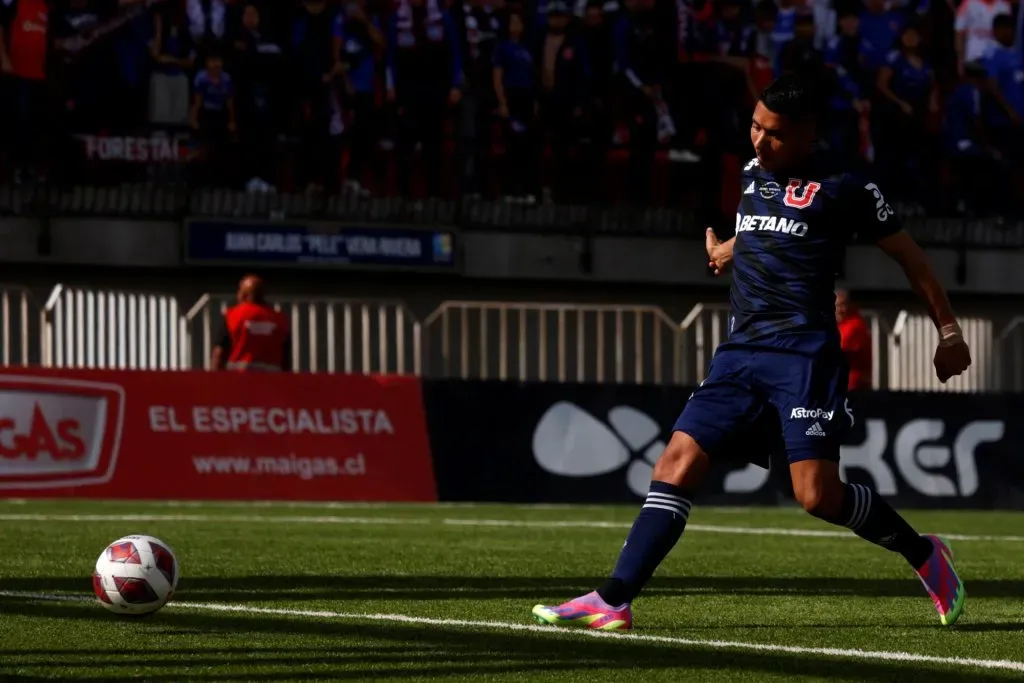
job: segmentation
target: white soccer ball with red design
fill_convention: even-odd
[[[143,535],[134,535],[121,538],[110,544],[98,558],[93,576],[94,591],[101,604],[112,612],[125,615],[143,615],[152,613],[164,606],[171,598],[177,585],[179,572],[177,560],[170,546],[155,537]]]

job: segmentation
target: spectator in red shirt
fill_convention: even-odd
[[[224,330],[219,342],[212,351],[211,366],[214,371],[227,370],[242,372],[273,372],[291,370],[291,334],[287,318],[266,301],[262,279],[250,274],[241,280],[237,294],[238,304],[227,311],[224,318]]]
[[[851,301],[849,293],[841,289],[836,291],[836,318],[841,340],[841,347],[846,359],[849,370],[848,391],[871,389],[872,381],[872,343],[870,331],[866,322],[856,305]]]

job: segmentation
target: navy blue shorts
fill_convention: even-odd
[[[830,350],[811,355],[782,351],[736,347],[720,347],[713,358],[707,377],[690,398],[674,426],[674,431],[681,431],[691,436],[709,456],[756,463],[765,467],[770,460],[784,456],[789,463],[815,459],[838,461],[842,437],[855,421],[847,401],[848,370],[840,352]]]

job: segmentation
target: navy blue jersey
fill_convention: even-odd
[[[825,343],[831,344],[838,338],[834,310],[836,276],[843,263],[846,247],[855,234],[874,241],[897,232],[901,226],[878,186],[854,174],[829,170],[825,160],[809,165],[804,178],[769,173],[754,158],[742,172],[742,194],[736,217],[729,343],[786,348],[814,353]]]

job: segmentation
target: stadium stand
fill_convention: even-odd
[[[1015,179],[1023,95],[1015,25],[1004,2],[980,14],[966,1],[955,20],[949,5],[939,2],[773,1],[703,0],[507,4],[501,0],[295,3],[231,0],[10,0],[3,4],[5,89],[10,98],[0,211],[16,211],[43,201],[62,210],[166,215],[183,210],[219,215],[306,214],[381,216],[422,214],[425,199],[434,199],[434,210],[454,213],[469,225],[573,227],[672,234],[732,212],[738,163],[750,154],[745,125],[753,96],[771,76],[815,61],[830,67],[841,87],[831,109],[849,135],[830,137],[832,151],[877,167],[926,240],[1018,244],[1022,238],[1004,178]],[[39,6],[50,14],[42,44],[27,30]],[[971,39],[955,59],[960,30]],[[948,218],[924,227],[926,216]],[[576,209],[533,210],[548,205]]]

